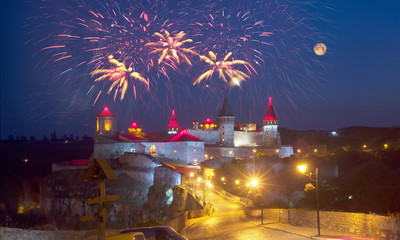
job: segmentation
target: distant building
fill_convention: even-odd
[[[95,133],[95,137],[94,158],[118,158],[127,152],[142,153],[169,158],[183,163],[192,164],[197,164],[209,159],[219,157],[254,157],[259,153],[270,155],[278,155],[281,157],[286,157],[293,154],[293,148],[290,146],[281,146],[280,136],[278,130],[278,121],[270,97],[266,114],[263,120],[263,126],[258,129],[256,123],[235,123],[235,116],[231,109],[227,96],[225,94],[223,104],[214,122],[210,117],[200,124],[198,121],[193,121],[192,129],[186,129],[182,130],[176,119],[175,110],[172,110],[171,119],[167,127],[167,131],[169,139],[154,138],[143,132],[141,128],[134,121],[128,129],[129,134],[119,134],[116,124],[116,116],[106,108],[97,116],[97,129]]]

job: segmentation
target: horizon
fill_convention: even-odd
[[[310,7],[305,3],[287,2],[289,11],[280,11],[280,1],[276,2],[275,12],[263,12],[252,2],[237,0],[228,6],[222,0],[211,10],[187,3],[194,19],[185,17],[186,12],[169,5],[157,15],[160,20],[172,19],[172,26],[164,26],[156,21],[148,28],[152,31],[140,40],[154,41],[153,33],[167,29],[173,33],[183,30],[194,43],[185,43],[203,55],[210,49],[223,56],[232,50],[234,59],[244,59],[250,62],[255,71],[243,69],[251,77],[245,81],[239,81],[239,86],[226,84],[216,77],[193,86],[193,80],[205,71],[196,56],[192,56],[193,67],[174,65],[173,72],[170,68],[150,69],[146,76],[149,80],[148,90],[142,83],[133,81],[135,89],[130,84],[124,100],[120,100],[121,92],[107,94],[110,82],[95,83],[90,73],[96,66],[79,64],[93,59],[94,55],[87,58],[87,52],[76,47],[87,44],[83,40],[75,41],[56,38],[71,31],[80,38],[97,36],[95,32],[75,26],[76,30],[67,29],[62,23],[73,23],[74,15],[64,15],[57,11],[65,6],[74,7],[73,0],[63,2],[7,2],[7,10],[2,16],[6,28],[1,87],[1,140],[11,136],[34,136],[38,139],[55,131],[61,135],[72,133],[81,136],[94,134],[97,116],[105,105],[117,116],[118,129],[126,131],[133,120],[147,132],[162,131],[167,128],[171,115],[171,110],[175,109],[178,123],[182,126],[190,127],[193,120],[203,121],[208,117],[214,119],[222,103],[225,90],[237,122],[254,122],[260,125],[267,109],[268,97],[272,97],[275,110],[281,127],[298,131],[327,131],[356,126],[388,128],[400,125],[399,69],[400,16],[396,11],[400,6],[400,2],[380,3],[370,0],[360,3],[356,1],[317,1]],[[66,51],[73,57],[52,61],[52,57],[62,53],[51,47],[63,44],[67,46]],[[143,55],[131,43],[127,48],[126,64],[133,58]],[[190,21],[211,24],[220,23],[225,28],[217,29],[189,25]],[[327,49],[325,55],[316,55],[312,47],[318,43],[324,43]],[[96,8],[103,0],[88,0],[87,4],[101,13],[103,8]],[[81,8],[78,16],[85,20],[93,19],[93,15]],[[256,9],[250,18],[242,17],[240,9]],[[129,12],[130,3],[120,0],[121,13]],[[146,61],[143,67],[136,61],[133,66],[142,73],[150,64]],[[285,19],[288,13],[294,22],[274,21],[270,19]],[[103,30],[112,30],[108,22],[104,19]],[[115,34],[130,39],[136,36],[122,34],[116,30]],[[246,43],[242,39],[250,34],[254,41]],[[145,21],[135,16],[136,12],[132,12],[132,20]],[[239,27],[253,25],[254,31]],[[142,12],[152,12],[145,5]],[[226,18],[224,9],[233,15]],[[117,15],[115,21],[126,22]],[[52,20],[46,20],[44,16],[53,16]],[[111,51],[118,47],[116,39],[117,44],[110,47]],[[106,61],[97,66],[108,66]],[[256,65],[261,57],[264,63]],[[300,9],[295,13],[289,10]],[[306,24],[297,24],[304,20]]]

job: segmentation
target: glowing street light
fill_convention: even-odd
[[[305,165],[301,165],[297,166],[299,170],[301,173],[305,173],[307,166],[308,165],[303,164]]]
[[[234,182],[238,185],[240,182],[241,181],[237,180]]]
[[[363,146],[364,149],[368,147],[367,146],[365,143]]]
[[[192,171],[190,174],[190,177],[193,177],[194,175],[194,173]]]
[[[225,178],[223,177],[222,176],[221,181],[225,181]]]
[[[259,183],[257,179],[252,179],[251,182],[250,182],[253,187],[256,187],[258,184]]]
[[[320,226],[319,207],[319,180],[318,182],[319,175],[318,168],[316,168],[315,173],[311,172],[307,174],[305,173],[307,168],[307,165],[303,164],[304,165],[298,165],[297,167],[300,172],[310,178],[310,180],[315,181],[316,183],[316,188],[315,186],[316,194],[316,199],[317,217],[317,222],[318,232],[318,236],[320,236]],[[312,178],[312,175],[315,174],[315,179]]]

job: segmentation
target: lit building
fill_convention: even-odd
[[[263,120],[263,126],[258,129],[256,123],[235,123],[235,116],[231,109],[227,96],[225,94],[223,103],[215,122],[209,117],[200,125],[198,121],[193,121],[192,128],[181,130],[176,118],[175,110],[172,110],[171,119],[167,127],[167,133],[172,136],[167,140],[158,138],[150,138],[134,121],[128,129],[130,135],[119,134],[116,128],[116,117],[106,108],[97,118],[98,127],[96,131],[95,152],[95,157],[106,158],[106,159],[118,157],[127,152],[141,153],[173,159],[180,162],[190,164],[197,164],[203,162],[206,156],[210,159],[221,157],[254,157],[258,154],[273,155],[278,155],[281,157],[287,157],[293,154],[293,148],[290,146],[281,146],[280,137],[278,130],[278,121],[270,97],[266,114]]]
[[[172,113],[170,122],[168,126],[168,134],[177,134],[179,131],[180,127],[178,123],[177,122],[175,114],[175,110],[172,110]]]
[[[130,126],[128,129],[128,131],[130,135],[133,135],[138,137],[142,137],[145,135],[142,132],[142,128],[139,127],[136,122],[132,122],[131,128]]]

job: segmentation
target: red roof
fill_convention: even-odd
[[[128,128],[133,129],[131,128],[135,129],[140,128],[137,124],[136,122],[132,122],[132,123],[131,127]]]
[[[203,125],[207,124],[211,125],[212,124],[216,124],[209,118],[207,118],[206,121],[205,121],[201,124],[205,124]]]
[[[177,122],[176,119],[175,114],[175,110],[172,110],[172,114],[170,124],[169,122],[168,128],[178,128],[180,127]]]
[[[173,163],[162,161],[163,164],[173,169],[177,172],[186,175],[190,175],[191,172],[196,173],[198,169],[197,167],[192,165],[188,165],[187,167],[179,167],[177,166]],[[181,163],[180,165],[182,165]]]
[[[184,129],[178,134],[170,139],[164,142],[174,142],[191,141],[197,141],[201,142],[204,141],[186,132],[186,129]]]
[[[109,107],[104,107],[104,110],[96,117],[117,117],[111,113],[108,108]]]
[[[89,159],[76,159],[72,160],[64,162],[61,163],[62,166],[87,166],[89,162]]]
[[[266,115],[263,120],[278,120],[276,116],[275,115],[274,109],[272,103],[272,99],[273,98],[269,97],[269,103]]]

